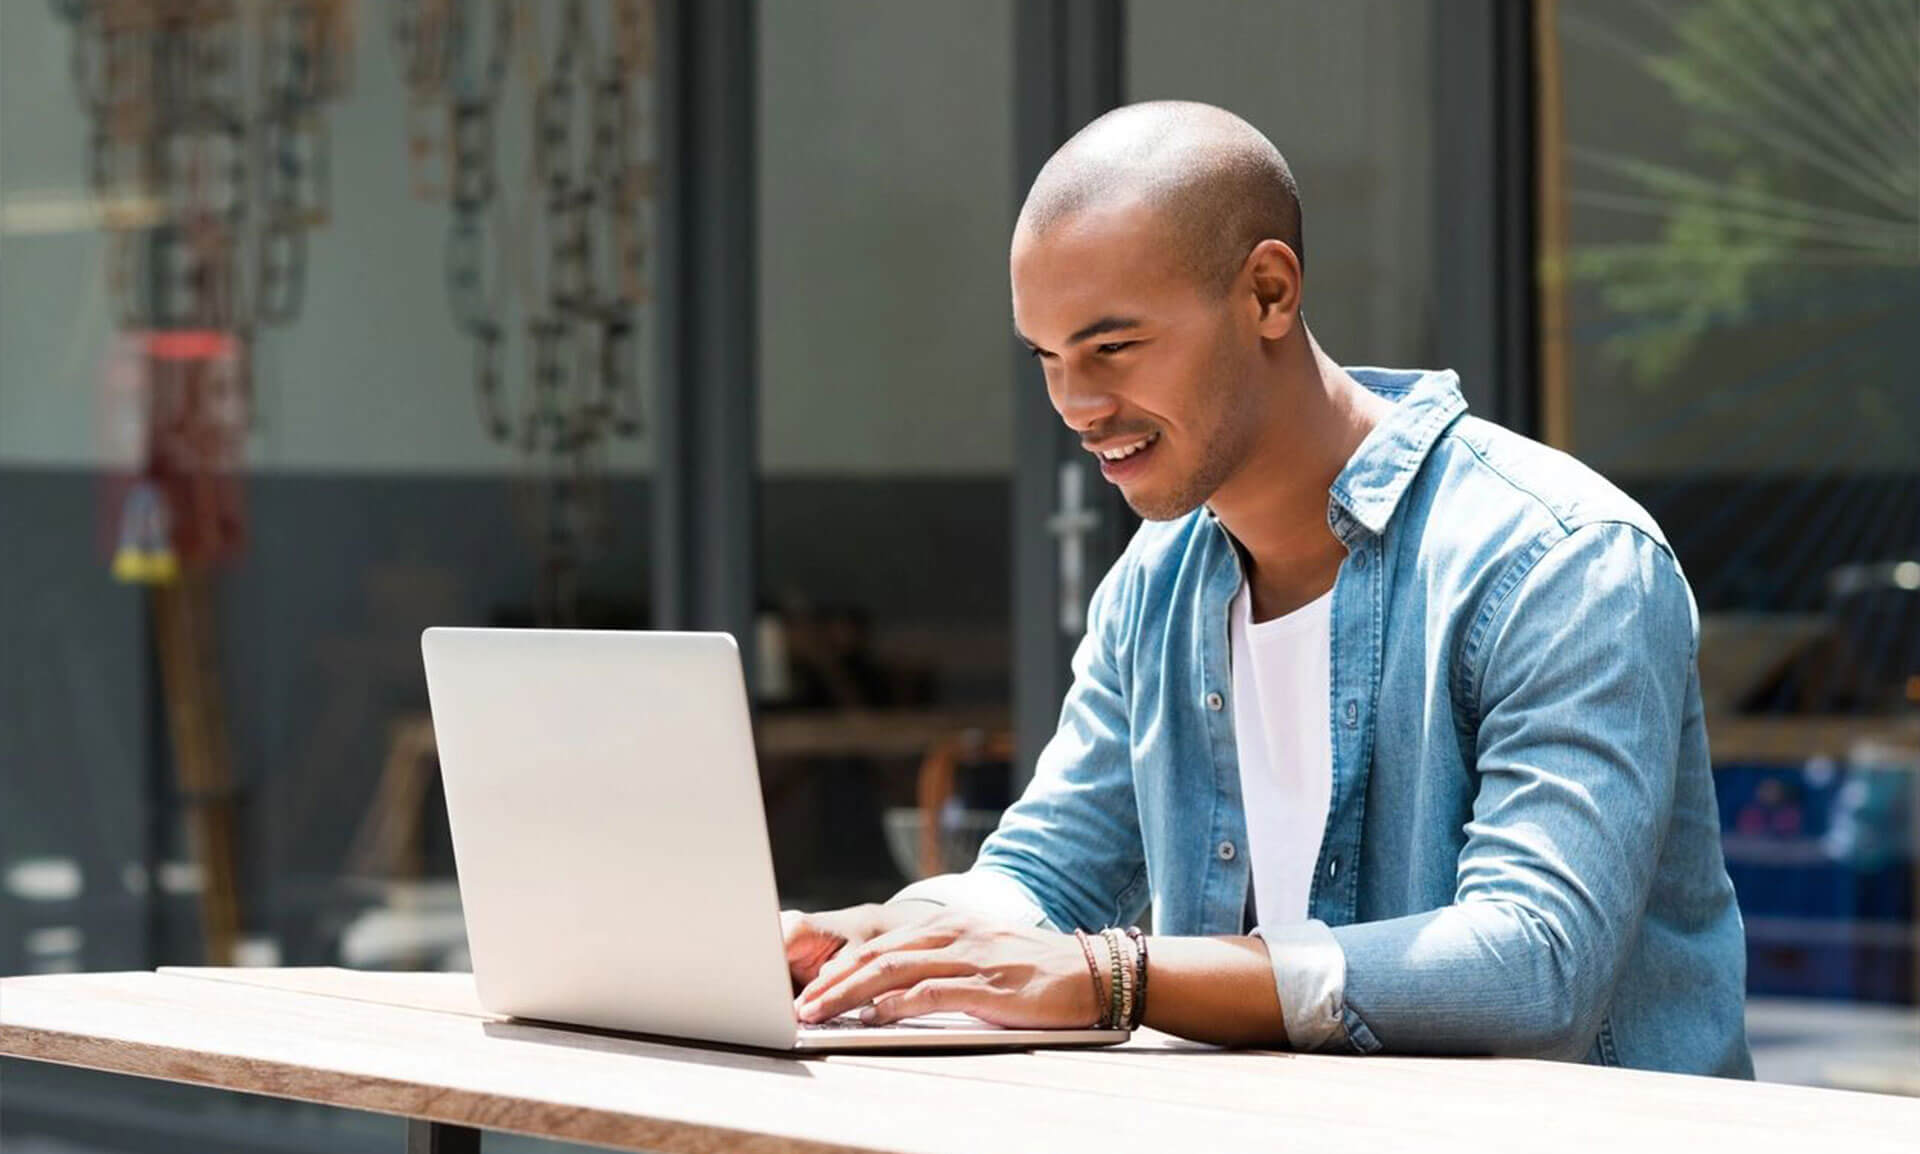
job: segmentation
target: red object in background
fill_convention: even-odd
[[[213,330],[174,330],[145,333],[148,358],[158,361],[177,361],[200,362],[230,359],[236,357],[239,341],[229,332]]]
[[[246,532],[240,471],[249,423],[249,346],[244,339],[224,330],[124,331],[115,343],[104,370],[100,415],[105,460],[101,544],[119,572],[153,572],[149,580],[166,580],[158,573],[209,568],[232,560],[244,547]],[[151,498],[129,499],[143,487],[164,506],[165,542],[147,541],[142,535],[153,520],[140,506]],[[162,569],[123,565],[131,550],[140,556],[167,554],[174,563]]]

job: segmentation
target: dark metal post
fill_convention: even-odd
[[[658,627],[728,631],[736,637],[751,671],[758,527],[755,239],[756,175],[754,6],[746,0],[662,0],[659,6],[659,137],[663,178],[658,216],[657,427],[654,486],[654,619]]]
[[[1449,0],[1444,16],[1434,21],[1435,217],[1447,225],[1437,231],[1433,296],[1437,363],[1458,370],[1469,405],[1476,414],[1531,436],[1538,433],[1537,273],[1534,221],[1535,175],[1532,4],[1498,0]]]
[[[1538,95],[1535,65],[1534,4],[1498,3],[1494,5],[1494,137],[1497,143],[1491,177],[1500,209],[1496,253],[1496,327],[1499,357],[1495,380],[1500,391],[1499,420],[1508,427],[1531,436],[1543,435],[1539,337],[1538,152],[1535,133]]]
[[[1069,661],[1078,637],[1067,635],[1060,623],[1060,543],[1050,523],[1059,504],[1060,463],[1084,457],[1050,405],[1032,359],[1015,343],[1010,352],[1017,384],[1014,393],[1013,573],[1015,773],[1016,791],[1030,778],[1035,758],[1055,729],[1062,698],[1070,680]],[[1123,100],[1124,4],[1117,0],[1023,0],[1015,8],[1015,203],[1022,202],[1035,176],[1053,151],[1081,127]],[[1099,525],[1084,541],[1088,593],[1123,547],[1137,522],[1116,491],[1095,477],[1087,488]]]
[[[473,1128],[422,1119],[409,1119],[407,1123],[407,1154],[480,1154],[482,1131]]]

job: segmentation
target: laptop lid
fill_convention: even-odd
[[[421,640],[477,992],[487,1010],[507,1015],[776,1049],[792,1048],[797,1032],[744,685],[736,644],[725,634],[431,628]]]

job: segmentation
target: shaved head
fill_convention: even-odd
[[[1284,157],[1260,131],[1228,111],[1201,103],[1164,101],[1136,104],[1112,110],[1084,127],[1053,155],[1039,173],[1027,197],[1015,229],[1036,238],[1078,213],[1138,203],[1151,209],[1172,257],[1197,281],[1212,291],[1224,292],[1255,245],[1269,238],[1285,243],[1304,267],[1301,215],[1296,184]]]
[[[1285,426],[1290,364],[1312,363],[1312,341],[1303,319],[1300,213],[1292,175],[1275,147],[1249,124],[1224,110],[1197,103],[1158,102],[1119,108],[1090,123],[1057,151],[1034,179],[1008,251],[1015,333],[1042,365],[1050,402],[1136,512],[1153,521],[1183,516],[1243,475],[1263,441]]]

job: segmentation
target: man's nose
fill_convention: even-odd
[[[1053,404],[1065,424],[1077,433],[1084,433],[1109,419],[1117,410],[1117,401],[1104,390],[1076,382],[1061,374],[1057,384],[1049,390]]]

